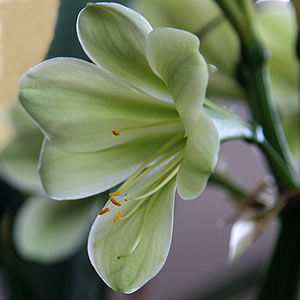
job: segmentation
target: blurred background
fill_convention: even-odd
[[[244,300],[253,299],[260,278],[259,274],[268,262],[276,239],[277,223],[272,223],[252,246],[233,264],[228,263],[228,245],[230,236],[231,224],[225,226],[225,218],[235,213],[229,195],[221,188],[211,184],[198,199],[191,201],[182,201],[177,196],[173,240],[167,263],[159,274],[138,292],[132,295],[119,294],[108,290],[89,264],[84,243],[70,258],[50,265],[38,263],[22,258],[16,250],[10,237],[14,215],[29,193],[19,189],[19,185],[14,183],[11,176],[6,176],[3,171],[0,187],[1,220],[0,224],[1,247],[0,300],[17,299],[33,300],[62,299],[109,299],[114,300],[129,299],[157,300],[196,299],[201,300],[224,299]],[[82,51],[76,37],[75,26],[77,14],[87,1],[78,0],[0,0],[0,151],[15,138],[15,131],[9,116],[10,107],[17,103],[18,83],[20,76],[28,69],[44,59],[59,56],[68,56],[88,59]],[[267,168],[257,148],[244,142],[236,141],[223,144],[221,148],[219,164],[222,169],[225,165],[231,176],[247,190],[253,191],[262,183],[267,175]],[[243,103],[231,102],[226,107],[246,118],[250,115]],[[119,2],[129,6],[129,1],[124,0]]]

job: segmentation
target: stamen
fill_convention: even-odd
[[[165,185],[172,179],[174,178],[174,177],[177,173],[179,169],[180,165],[177,165],[167,177],[163,179],[161,183],[152,190],[149,192],[145,194],[138,197],[136,197],[129,200],[141,200],[150,196],[157,192],[160,189]]]
[[[135,250],[140,242],[144,231],[147,218],[149,212],[153,204],[157,198],[158,196],[158,194],[154,194],[149,201],[145,210],[141,226],[135,241],[134,242],[130,249],[126,254],[122,254],[117,257],[117,259],[124,258],[125,258],[131,255]],[[136,205],[139,207],[140,207],[140,205]]]
[[[105,208],[98,212],[99,215],[103,215],[104,214],[110,210],[110,208],[106,207],[108,208]]]
[[[149,188],[150,188],[150,186],[156,183],[163,175],[168,174],[171,169],[172,174],[173,172],[173,168],[179,164],[183,158],[184,152],[184,148],[177,153],[177,154],[171,161],[156,174],[150,179],[140,186],[133,192],[129,194],[129,200],[132,200],[137,199],[131,196],[135,196],[140,194],[138,193],[142,193],[145,190]]]
[[[120,191],[116,191],[116,192],[109,193],[109,196],[118,196],[122,193]],[[126,194],[125,195],[126,197]]]
[[[134,181],[137,176],[151,163],[156,159],[162,155],[160,154],[162,154],[170,148],[177,143],[183,138],[184,134],[182,133],[181,133],[176,136],[172,138],[165,144],[154,153],[148,160],[144,162],[144,164],[137,169],[123,184],[119,189],[119,190],[123,191],[125,190],[132,185],[132,181]]]
[[[126,193],[124,194],[125,198],[128,194]]]
[[[113,204],[117,206],[121,206],[121,203],[117,201],[114,197],[111,197],[110,199]]]
[[[120,135],[120,131],[114,128],[113,130],[112,128],[112,132],[115,136],[119,136]]]
[[[154,169],[159,166],[170,158],[176,154],[178,155],[179,152],[177,151],[182,150],[183,146],[181,143],[180,145],[179,145],[170,151],[164,156],[152,165],[146,169],[142,171],[139,175],[135,177],[135,179],[131,181],[131,185],[135,184],[138,181]],[[161,174],[160,172],[157,173]],[[172,162],[174,160],[173,158]],[[162,168],[161,172],[163,170]]]
[[[176,118],[170,119],[162,121],[150,123],[145,123],[140,125],[136,125],[132,126],[122,127],[120,130],[124,131],[125,130],[140,129],[152,127],[163,125],[167,125],[168,124],[180,122],[180,118],[178,117]]]
[[[116,223],[123,214],[120,212],[119,212],[116,216],[113,222]]]

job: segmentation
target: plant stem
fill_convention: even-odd
[[[288,189],[294,184],[293,181],[294,176],[290,161],[290,152],[283,130],[277,109],[273,104],[270,98],[268,88],[268,83],[267,79],[268,75],[264,65],[265,63],[264,59],[259,63],[253,65],[252,61],[248,57],[249,55],[253,56],[256,54],[245,50],[243,54],[244,58],[242,65],[240,65],[240,73],[242,77],[242,81],[245,87],[248,102],[254,118],[263,127],[264,135],[269,143],[278,153],[282,158],[285,164],[286,173],[287,177],[282,181],[283,176],[281,170],[279,172],[274,166],[274,160],[268,151],[265,152],[270,167],[274,176],[275,177],[280,188]],[[261,147],[262,151],[267,150],[266,147]]]
[[[244,198],[245,199],[250,197],[250,194],[245,190],[238,185],[225,175],[218,173],[214,173],[210,178],[210,183],[218,185],[225,189],[234,197],[240,198]]]
[[[300,211],[299,207],[287,207],[282,213],[280,218],[281,224],[280,232],[273,256],[268,269],[261,279],[263,280],[259,293],[258,300],[292,300],[297,299],[299,287],[300,265]],[[300,200],[298,196],[298,201]]]

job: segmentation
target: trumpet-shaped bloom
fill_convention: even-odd
[[[45,191],[51,197],[59,200],[84,198],[105,191],[120,184],[96,219],[90,233],[88,249],[91,262],[104,281],[115,290],[129,293],[135,291],[156,275],[165,262],[170,246],[172,232],[175,188],[183,199],[195,198],[202,192],[216,164],[220,140],[234,136],[251,134],[247,126],[235,127],[230,114],[223,118],[219,112],[203,107],[208,79],[207,65],[199,51],[199,39],[194,35],[185,31],[168,28],[152,29],[147,20],[133,10],[111,3],[88,4],[79,15],[77,25],[78,36],[82,46],[94,64],[71,58],[59,58],[46,61],[27,72],[20,82],[20,101],[31,116],[39,125],[45,136],[40,162],[40,174]]]

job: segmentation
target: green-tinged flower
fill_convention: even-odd
[[[217,69],[210,74],[208,86],[207,95],[211,97],[226,98],[236,98],[241,99],[243,96],[243,91],[239,83],[235,80],[236,66],[240,58],[240,50],[238,37],[218,6],[213,0],[187,0],[183,2],[179,0],[135,0],[131,2],[131,6],[147,18],[154,27],[160,27],[167,26],[190,31],[198,36],[201,41],[201,53],[209,64],[214,65]]]
[[[0,154],[0,176],[19,191],[31,194],[18,209],[14,222],[13,231],[13,240],[19,254],[25,258],[34,261],[45,263],[54,263],[72,255],[82,247],[87,239],[89,229],[93,219],[98,200],[100,196],[77,201],[57,201],[48,199],[43,191],[37,169],[38,167],[38,159],[43,136],[38,128],[28,116],[21,106],[16,106],[11,111],[12,121],[15,127],[15,137],[7,147]]]
[[[220,140],[241,136],[251,136],[253,131],[239,119],[208,101],[203,108],[208,78],[207,65],[199,51],[199,39],[194,35],[185,31],[168,28],[152,29],[147,20],[133,10],[114,3],[88,4],[78,17],[77,30],[82,47],[95,64],[69,58],[59,58],[46,61],[27,72],[21,81],[20,100],[27,111],[38,124],[46,136],[40,160],[40,174],[45,191],[51,197],[59,200],[84,198],[105,191],[120,184],[96,219],[90,233],[88,249],[91,262],[104,281],[115,290],[130,293],[135,291],[156,275],[165,262],[170,246],[172,232],[175,188],[183,199],[195,198],[202,192],[216,164]]]

